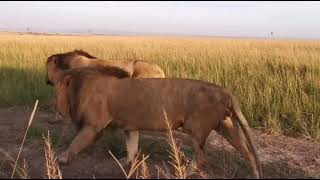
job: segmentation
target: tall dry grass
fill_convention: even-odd
[[[167,126],[167,136],[168,140],[167,140],[170,146],[169,155],[171,159],[171,161],[169,162],[173,167],[175,171],[175,176],[179,179],[186,179],[187,177],[187,171],[188,161],[183,161],[187,159],[184,155],[181,150],[181,144],[179,145],[175,139],[172,132],[172,127],[170,122],[167,118],[167,114],[165,110],[164,111],[165,122]]]
[[[17,174],[16,178],[26,179],[30,179],[29,174],[28,165],[24,158],[24,160],[22,165],[16,164],[16,159],[15,159],[7,152],[2,149],[0,149],[0,153],[2,157],[10,162],[10,166],[13,168],[16,167],[15,172],[16,176]],[[4,178],[7,175],[3,175]],[[1,170],[0,173],[2,174]]]
[[[15,162],[12,173],[11,178],[11,179],[13,178],[16,171],[16,169],[19,159],[24,143],[29,129],[33,120],[35,112],[37,108],[38,104],[38,100],[36,100],[33,110],[29,119],[27,128],[25,132],[25,134],[23,138],[22,142],[20,146],[18,154],[16,159]]]
[[[45,144],[44,147],[45,151],[46,169],[46,174],[48,179],[63,179],[62,172],[61,172],[57,158],[55,154],[55,151],[53,150],[51,140],[49,130],[46,137],[43,134],[43,139]]]
[[[187,179],[191,175],[198,173],[199,176],[204,179],[208,179],[208,176],[203,171],[199,170],[194,162],[189,160],[184,154],[181,148],[181,144],[179,145],[173,135],[172,127],[170,121],[168,120],[166,111],[164,110],[165,123],[167,126],[167,131],[166,133],[167,137],[167,141],[170,147],[169,151],[170,161],[168,162],[173,168],[174,175],[172,174],[165,164],[165,170],[156,165],[159,172],[158,178],[159,180],[160,171],[162,175],[168,179]],[[123,169],[125,169],[116,157],[112,153],[110,150],[108,152],[117,163],[120,168],[127,179],[130,179],[136,171],[136,180],[138,176],[140,179],[146,179],[155,178],[150,175],[149,169],[150,169],[147,165],[146,161],[149,155],[145,157],[143,156],[142,160],[138,160],[139,156],[139,152],[135,157],[135,158],[131,164],[130,169],[128,173]],[[192,171],[194,173],[186,172],[188,171]],[[138,175],[139,171],[141,175],[139,177]]]
[[[146,159],[150,156],[149,155],[145,157],[143,155],[143,159],[142,160],[138,160],[139,156],[139,152],[136,156],[132,162],[131,162],[129,171],[128,174],[125,170],[125,166],[124,168],[123,166],[120,162],[113,154],[110,150],[108,152],[117,163],[118,165],[121,169],[126,178],[127,179],[128,179],[132,178],[135,172],[137,172],[138,168],[144,163],[145,163]]]
[[[47,57],[55,53],[70,51],[76,48],[83,49],[96,56],[103,59],[143,59],[155,62],[163,68],[168,77],[188,78],[202,80],[215,83],[228,89],[236,96],[250,125],[257,129],[272,133],[281,133],[292,136],[302,135],[309,138],[320,140],[320,41],[276,40],[232,39],[181,37],[149,37],[127,36],[48,36],[0,34],[0,106],[31,105],[35,99],[39,99],[42,105],[48,105],[52,97],[52,88],[45,85],[45,62]]]
[[[35,104],[29,119],[26,131],[19,149],[19,151],[15,160],[14,160],[10,154],[1,149],[0,150],[1,154],[9,159],[13,168],[11,176],[11,179],[13,179],[16,172],[18,173],[19,177],[24,179],[28,179],[30,178],[28,174],[28,167],[26,162],[24,158],[23,165],[21,166],[18,165],[19,160],[24,144],[26,138],[30,127],[33,121],[36,110],[38,106],[38,100],[36,100]],[[50,179],[62,179],[62,176],[54,151],[51,146],[51,141],[49,131],[47,137],[43,136],[45,144],[44,148],[45,148],[46,169],[47,173],[47,178]]]
[[[33,121],[34,116],[37,108],[38,106],[38,100],[36,100],[34,107],[30,116],[29,119],[25,133],[19,149],[17,156],[15,160],[14,159],[10,154],[5,151],[1,149],[0,150],[1,154],[9,160],[11,165],[13,168],[11,175],[11,179],[13,179],[15,175],[16,171],[17,172],[20,178],[27,179],[29,178],[28,173],[28,167],[26,162],[24,158],[23,164],[22,166],[18,166],[19,162],[20,155],[22,151],[24,144],[26,138],[30,127]]]
[[[148,166],[147,165],[145,161],[142,161],[140,168],[140,175],[141,173],[140,177],[139,175],[140,179],[150,179],[151,177]],[[142,158],[145,159],[144,154]]]
[[[16,172],[18,173],[19,177],[24,179],[28,179],[30,178],[28,174],[28,167],[26,162],[24,158],[23,165],[21,166],[18,165],[19,160],[24,144],[26,138],[30,127],[33,121],[36,110],[38,106],[38,100],[36,100],[35,104],[29,119],[26,131],[21,144],[19,150],[18,154],[15,160],[14,160],[10,154],[1,149],[0,148],[0,153],[4,156],[10,161],[13,168],[11,176],[11,179],[13,179]],[[51,144],[51,141],[49,131],[47,136],[46,138],[43,134],[43,138],[45,143],[44,147],[45,151],[46,168],[47,176],[48,179],[62,179],[62,174],[59,167],[56,156]]]

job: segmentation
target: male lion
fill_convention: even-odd
[[[61,154],[57,157],[60,163],[69,163],[73,157],[93,142],[97,138],[104,128],[111,124],[122,129],[126,132],[144,130],[152,130],[163,131],[167,130],[164,114],[162,110],[166,110],[167,118],[171,125],[173,130],[182,127],[184,132],[190,136],[194,148],[196,161],[199,168],[203,167],[205,160],[204,146],[208,135],[213,129],[222,134],[250,163],[254,177],[257,178],[261,177],[261,173],[260,162],[251,136],[250,129],[236,101],[231,93],[216,85],[202,81],[185,79],[149,78],[143,79],[123,78],[123,70],[117,69],[121,72],[113,71],[104,71],[86,67],[74,69],[65,72],[55,68],[55,73],[59,76],[54,83],[57,100],[57,110],[62,116],[67,117],[77,124],[79,128],[78,134],[69,147]],[[132,161],[138,149],[138,133],[135,136],[127,137],[128,162]]]
[[[70,52],[55,54],[49,57],[48,60],[52,59],[56,59],[58,68],[65,70],[80,67],[93,67],[104,66],[108,67],[110,66],[114,67],[118,67],[128,72],[132,78],[165,78],[165,74],[163,70],[156,64],[147,61],[141,60],[105,60],[99,59],[82,50],[75,50]],[[47,65],[47,77],[46,81],[48,85],[53,85],[53,81],[54,75]]]
[[[98,67],[102,66],[107,68],[110,67],[118,67],[128,72],[129,76],[133,78],[165,78],[165,74],[163,70],[156,64],[147,61],[141,60],[136,60],[132,61],[128,60],[105,60],[99,59],[82,50],[76,50],[70,52],[62,53],[55,54],[48,57],[46,65],[47,72],[46,79],[46,83],[51,86],[55,80],[55,75],[51,68],[58,68],[64,70],[66,70],[81,67]],[[57,113],[54,120],[50,120],[50,123],[56,123],[60,121],[61,117],[60,118]],[[55,58],[56,63],[54,64],[47,63]]]
[[[46,83],[50,85],[54,85],[54,83],[59,75],[55,73],[54,69],[58,68],[58,69],[66,71],[66,70],[81,67],[89,67],[98,68],[105,67],[106,70],[111,70],[110,66],[111,67],[116,67],[120,68],[125,71],[128,76],[134,78],[165,78],[165,74],[163,70],[156,64],[147,61],[141,60],[136,60],[132,61],[128,60],[105,60],[99,59],[82,50],[74,50],[74,51],[63,53],[51,55],[47,60],[46,66],[47,72],[46,79]],[[55,118],[55,119],[48,121],[51,123],[56,123],[61,121],[61,117],[57,112]],[[128,134],[129,137],[133,136],[137,136],[138,131],[130,131]]]

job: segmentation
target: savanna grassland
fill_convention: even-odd
[[[239,102],[244,113],[250,125],[254,128],[265,132],[285,134],[291,136],[303,136],[320,141],[320,41],[276,40],[241,39],[211,38],[181,37],[150,37],[128,36],[72,36],[24,35],[0,33],[0,107],[25,106],[30,106],[39,98],[39,106],[49,106],[53,93],[52,88],[45,84],[45,62],[48,56],[57,53],[71,51],[75,49],[82,49],[101,59],[140,59],[152,61],[160,65],[168,77],[189,78],[213,82],[230,90]]]
[[[75,132],[71,125],[51,124],[54,114],[49,108],[53,97],[53,88],[45,84],[46,76],[45,63],[48,57],[56,53],[61,53],[81,49],[101,59],[140,59],[155,62],[163,69],[168,77],[198,79],[218,84],[231,91],[237,99],[246,118],[252,128],[262,166],[263,178],[320,178],[320,172],[320,45],[320,41],[248,39],[208,38],[201,37],[101,36],[90,35],[82,36],[21,34],[15,33],[0,33],[0,174],[0,178],[8,178],[12,176],[24,178],[129,178],[188,178],[186,166],[193,168],[189,161],[192,154],[192,147],[175,143],[188,141],[186,137],[181,134],[173,137],[172,131],[167,131],[167,138],[160,136],[141,132],[139,146],[145,156],[138,168],[126,175],[113,160],[126,156],[125,137],[123,133],[108,131],[104,137],[86,149],[69,165],[59,167],[55,157],[71,143]],[[206,150],[208,157],[205,171],[199,171],[200,178],[246,178],[250,175],[249,163],[213,130],[206,143]],[[36,100],[39,100],[38,108],[34,115],[27,121]],[[109,156],[109,150],[116,155],[115,159]],[[16,171],[13,165],[17,165]]]

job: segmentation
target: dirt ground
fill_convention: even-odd
[[[280,135],[269,135],[254,131],[254,138],[257,143],[258,153],[262,163],[263,178],[320,178],[320,143],[304,138],[293,138]],[[114,153],[116,157],[120,158],[125,156],[125,143],[123,134],[119,131],[105,132],[104,137],[82,152],[68,165],[60,166],[64,178],[125,178],[124,174],[109,154],[109,149]],[[66,148],[74,136],[74,130],[72,125],[68,126],[68,133],[63,133],[63,124],[51,124],[47,121],[54,116],[52,112],[42,109],[37,109],[36,113],[20,156],[19,166],[26,165],[28,171],[26,173],[29,178],[46,178],[46,174],[44,150],[42,134],[46,135],[49,129],[54,149],[58,154]],[[14,160],[17,157],[18,151],[23,138],[32,109],[20,107],[13,107],[0,109],[0,178],[10,178],[13,168],[9,159],[4,153],[8,153]],[[250,178],[250,170],[247,163],[237,151],[218,135],[213,130],[208,139],[205,148],[208,155],[208,162],[206,166],[206,172],[209,178]],[[142,132],[140,138],[139,146],[143,154],[150,154],[147,162],[152,178],[164,178],[163,174],[159,171],[157,167],[171,171],[173,167],[167,162],[170,160],[168,152],[169,147],[164,134],[158,133],[153,134],[146,132]],[[190,146],[184,142],[183,150],[186,155],[192,157],[192,151]],[[185,142],[188,137],[177,133],[177,138]],[[21,178],[20,174],[16,173],[15,178]]]

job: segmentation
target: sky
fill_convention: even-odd
[[[152,34],[193,35],[218,36],[245,37],[271,37],[271,32],[273,32],[273,37],[285,38],[320,39],[320,2],[312,1],[307,2],[301,1],[254,1],[155,1],[60,1],[33,1],[6,2],[0,1],[0,29],[14,29],[25,30],[28,26],[31,31],[64,32],[88,32],[88,28],[94,33],[129,33]]]

